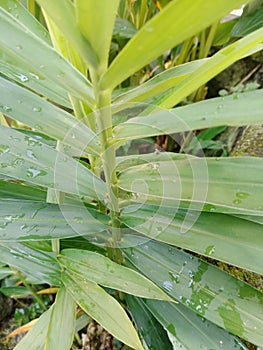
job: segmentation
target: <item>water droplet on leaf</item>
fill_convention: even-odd
[[[37,106],[38,107],[34,107],[31,109],[35,112],[39,112],[43,109],[41,107]]]
[[[0,155],[1,155],[8,152],[10,150],[9,146],[1,144],[0,145]]]
[[[215,251],[215,246],[213,245],[208,246],[205,250],[205,254],[208,255],[212,255]]]
[[[27,171],[27,176],[31,178],[35,178],[40,176],[44,176],[47,175],[47,172],[43,170],[35,169],[37,168],[30,167]]]

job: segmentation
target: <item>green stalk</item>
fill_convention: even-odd
[[[117,262],[121,262],[123,260],[121,250],[116,249],[121,238],[119,216],[119,205],[117,181],[116,166],[116,157],[113,133],[112,122],[111,99],[112,90],[101,90],[99,84],[99,77],[102,76],[104,69],[108,68],[101,64],[102,69],[99,71],[90,71],[97,105],[97,110],[95,114],[97,122],[97,128],[100,138],[102,152],[101,159],[107,188],[108,206],[110,209],[110,222],[112,234],[112,238],[110,242],[111,248],[108,249],[108,254],[111,259]]]
[[[28,283],[26,281],[24,277],[19,271],[14,269],[14,271],[16,275],[19,279],[24,285],[31,293],[33,296],[42,307],[45,310],[47,310],[47,308],[40,296],[39,296],[34,288]]]
[[[212,46],[213,42],[218,26],[219,22],[215,22],[210,28],[208,35],[206,39],[204,50],[204,58],[207,57]]]

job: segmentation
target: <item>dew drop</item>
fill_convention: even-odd
[[[170,281],[164,281],[163,283],[163,287],[169,291],[172,291],[173,289],[173,283]]]
[[[43,109],[41,107],[37,106],[38,107],[34,107],[31,109],[35,112],[39,112]]]
[[[12,110],[12,108],[6,105],[0,107],[2,108],[4,112],[11,112]]]
[[[83,224],[81,223],[83,223],[83,218],[81,217],[74,217],[73,221],[74,219],[74,222],[79,223]]]
[[[21,50],[23,47],[21,45],[17,45],[14,47],[18,50]]]
[[[42,143],[31,137],[27,136],[26,135],[24,139],[26,143],[30,146],[42,146]]]
[[[1,155],[5,153],[9,152],[10,148],[6,145],[0,144],[0,155]]]
[[[15,168],[23,165],[25,162],[22,158],[18,158],[16,159],[12,162],[11,163],[10,165]]]
[[[250,194],[246,192],[237,192],[236,195],[237,198],[247,198]]]
[[[63,78],[65,76],[65,72],[58,72],[60,73],[56,76],[59,78]]]
[[[215,246],[213,245],[208,246],[205,250],[205,254],[208,255],[212,255],[215,251]]]
[[[241,199],[235,199],[233,202],[233,204],[241,204],[242,203]]]
[[[27,150],[27,152],[26,152],[28,157],[34,160],[37,160],[37,158],[32,151],[33,150]]]
[[[47,175],[47,172],[43,170],[36,169],[36,168],[31,167],[29,168],[28,168],[27,172],[27,176],[31,178],[35,178],[40,176],[44,176]]]
[[[29,73],[30,75],[31,76],[37,80],[41,79],[39,77],[39,76],[33,73]]]
[[[15,75],[21,82],[25,82],[29,80],[27,76],[23,74],[17,74],[19,75]]]

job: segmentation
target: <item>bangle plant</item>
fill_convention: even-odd
[[[240,125],[263,123],[263,90],[213,99],[179,107],[173,107],[234,62],[262,49],[263,29],[258,29],[224,47],[212,56],[170,68],[140,85],[124,90],[118,90],[121,83],[165,52],[205,29],[242,4],[242,0],[215,0],[211,2],[200,0],[174,0],[167,3],[152,18],[144,17],[138,30],[113,60],[109,60],[114,25],[118,22],[120,0],[38,0],[48,31],[17,0],[0,0],[1,89],[0,188],[1,197],[0,216],[0,261],[19,272],[27,285],[48,284],[58,289],[55,302],[39,319],[15,349],[29,349],[62,350],[71,348],[76,327],[76,309],[77,305],[115,337],[134,349],[170,349],[178,347],[188,349],[246,349],[237,336],[259,345],[263,344],[262,293],[252,287],[191,254],[193,252],[261,274],[263,269],[262,258],[263,243],[262,232],[262,177],[263,159],[246,157],[216,159],[161,152],[117,157],[118,148],[131,140],[224,125]],[[16,128],[12,119],[28,127]],[[34,1],[29,1],[29,10],[34,11]],[[148,2],[141,0],[141,9]]]

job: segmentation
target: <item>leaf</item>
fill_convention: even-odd
[[[165,349],[168,350],[172,350],[173,348],[171,343],[166,332],[157,320],[159,319],[154,317],[153,316],[145,305],[142,300],[128,294],[125,298],[127,302],[129,310],[133,318],[136,325],[141,338],[146,344],[148,349],[155,350]]]
[[[21,272],[27,276],[27,280],[31,283],[35,283],[40,284],[46,283],[57,286],[60,285],[60,268],[55,258],[54,253],[46,251],[41,251],[37,249],[32,248],[26,244],[16,243],[4,243],[0,242],[0,261],[14,267]]]
[[[36,91],[48,93],[51,90],[45,86],[47,80],[53,92],[50,98],[54,95],[54,91],[58,90],[61,95],[61,86],[64,86],[63,98],[65,99],[65,91],[66,91],[92,105],[94,105],[94,99],[92,87],[90,82],[54,49],[38,36],[32,32],[22,23],[2,8],[0,10],[0,44],[3,52],[1,61],[4,66],[7,65],[7,71],[8,75],[23,84],[28,85],[37,89]],[[10,59],[12,64],[7,64]]]
[[[220,23],[219,23],[213,42],[213,46],[221,46],[225,44],[229,41],[231,34],[231,32],[233,28],[238,21],[240,19],[236,18],[226,22]]]
[[[188,154],[169,152],[161,152],[157,149],[154,153],[142,154],[137,154],[125,156],[116,157],[117,171],[118,172],[120,172],[131,167],[142,164],[147,164],[147,163],[156,161],[160,162],[165,161],[169,161],[173,160],[173,161],[191,158],[193,158],[193,156],[187,155]]]
[[[26,7],[22,5],[20,1],[16,0],[1,0],[1,7],[6,11],[12,15],[17,20],[27,27],[30,31],[36,35],[41,39],[47,43],[49,45],[51,45],[49,34],[45,27],[41,25],[39,21],[33,16],[31,14],[26,8]]]
[[[73,45],[87,65],[97,69],[98,59],[89,41],[85,39],[80,30],[77,24],[75,10],[75,5],[69,0],[38,0],[39,5],[43,8],[48,15],[50,17],[65,36],[71,43]],[[63,14],[63,16],[60,15]]]
[[[113,37],[128,39],[132,38],[137,32],[137,30],[135,26],[129,21],[123,18],[117,17],[116,16],[113,32]]]
[[[263,338],[262,332],[263,322],[263,293],[262,293],[241,281],[209,264],[173,247],[155,242],[150,241],[145,244],[130,248],[124,250],[126,258],[141,272],[166,290],[171,295],[193,311],[232,333],[237,335],[257,345],[262,344]]]
[[[175,86],[179,82],[187,76],[192,74],[195,70],[204,64],[208,59],[202,59],[190,62],[165,70],[143,84],[139,85],[132,89],[117,96],[113,101],[116,105],[116,109],[123,108],[123,104],[127,103],[144,101],[149,98],[157,95]]]
[[[126,293],[135,295],[146,298],[165,300],[169,300],[170,298],[151,282],[133,270],[118,264],[100,254],[86,250],[76,249],[66,249],[61,252],[62,255],[58,258],[61,265],[70,273],[76,274],[80,277],[101,285],[122,291]]]
[[[247,349],[238,339],[221,328],[201,317],[190,310],[182,304],[176,304],[165,302],[149,300],[141,302],[143,306],[148,308],[165,329],[178,339],[187,350],[197,349],[220,349],[224,350],[235,349]]]
[[[214,212],[236,213],[249,215],[250,214],[262,216],[263,196],[263,188],[261,176],[263,169],[263,162],[262,158],[253,157],[201,158],[196,157],[174,161],[166,161],[158,162],[158,158],[153,162],[132,167],[120,173],[118,184],[120,188],[131,193],[133,201],[141,203],[147,202],[164,206],[169,206],[178,208],[179,205],[185,205],[191,203],[189,209],[204,210]],[[250,183],[253,178],[253,184]]]
[[[88,235],[96,235],[96,233],[102,233],[108,229],[107,225],[108,217],[84,206],[70,205],[64,204],[60,205],[43,202],[16,200],[8,200],[0,209],[0,241],[8,241],[47,240],[58,238],[63,238],[85,236],[87,240]]]
[[[56,299],[52,310],[48,327],[46,339],[45,344],[45,350],[56,350],[61,349],[65,350],[70,349],[73,342],[75,330],[76,312],[76,305],[73,299],[70,294],[66,291],[65,287],[61,287],[56,296]]]
[[[51,306],[51,308],[45,312],[44,312],[31,329],[24,337],[14,349],[15,350],[43,350],[47,331],[48,326],[53,306]]]
[[[62,280],[66,288],[70,293],[74,299],[87,314],[98,322],[104,328],[115,337],[136,350],[143,350],[143,348],[136,332],[132,324],[124,310],[118,302],[95,283],[81,279],[74,275],[63,272],[62,275]]]
[[[263,89],[239,94],[235,94],[225,97],[220,97],[207,100],[189,105],[168,110],[160,110],[149,115],[133,117],[125,122],[118,125],[113,129],[117,139],[136,139],[163,134],[177,133],[190,130],[202,129],[225,125],[234,126],[239,126],[249,124],[258,124],[263,122],[262,109]]]
[[[38,201],[45,201],[46,199],[46,191],[42,189],[25,185],[17,182],[16,180],[3,180],[5,181],[0,180],[0,193],[1,201],[8,200],[14,200],[14,199]]]
[[[32,295],[32,292],[27,289],[27,288],[20,286],[13,287],[11,286],[9,287],[1,287],[0,289],[0,293],[4,294],[5,296],[17,299],[21,298],[25,298]]]
[[[47,96],[52,100],[62,105],[70,108],[71,106],[68,97],[67,90],[62,86],[56,85],[48,79],[37,79],[39,76],[32,71],[32,67],[26,62],[20,62],[19,66],[14,62],[17,60],[12,53],[6,51],[1,58],[2,63],[1,68],[2,73],[8,77],[14,79],[21,84],[21,80],[25,80],[24,84],[33,90],[37,91],[41,94]],[[18,0],[3,0],[0,5],[17,20],[18,20],[43,41],[50,45],[51,43],[48,31],[34,18]]]
[[[0,173],[41,186],[46,187],[53,188],[60,191],[73,194],[80,196],[87,196],[90,198],[104,198],[106,187],[104,182],[98,178],[89,170],[84,166],[65,154],[59,152],[51,148],[34,138],[25,135],[10,128],[0,126],[1,139],[0,150]]]
[[[263,263],[261,258],[263,251],[262,244],[263,240],[262,235],[262,226],[258,224],[224,214],[214,214],[203,212],[201,213],[182,209],[148,205],[140,205],[140,208],[133,206],[128,207],[123,210],[120,219],[129,227],[143,234],[152,239],[171,244],[197,253],[218,260],[263,274]]]
[[[263,33],[263,28],[261,28],[232,44],[225,47],[214,55],[193,73],[185,78],[163,96],[156,100],[155,104],[163,108],[170,108],[174,106],[201,86],[210,80],[226,68],[238,60],[242,58],[246,57],[263,49],[262,41]]]
[[[232,34],[231,32],[232,37],[241,37],[246,35],[262,27],[263,25],[263,7],[261,7],[252,12],[248,14],[243,14],[232,30]]]
[[[205,2],[202,0],[196,0],[194,3],[190,0],[182,0],[180,1],[171,1],[161,12],[146,23],[141,29],[128,43],[112,63],[104,76],[102,77],[101,88],[106,89],[114,87],[167,50],[179,44],[188,38],[194,35],[218,20],[234,8],[238,7],[243,4],[241,0],[234,0],[230,2],[226,0],[216,0],[211,3]]]
[[[4,114],[25,124],[51,137],[62,141],[65,149],[70,153],[77,156],[84,152],[89,152],[93,154],[98,154],[100,150],[100,145],[98,137],[84,124],[62,109],[57,107],[29,91],[7,80],[0,77],[0,87],[2,92],[0,99],[0,109]]]
[[[99,65],[103,65],[98,69],[106,69],[108,62],[108,56],[115,19],[116,14],[118,10],[119,0],[104,1],[84,0],[76,0],[75,4],[76,10],[76,19],[81,32],[91,45],[97,57],[98,57]]]

